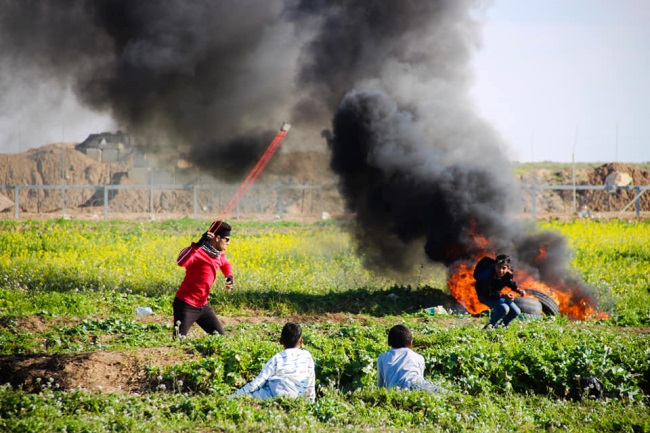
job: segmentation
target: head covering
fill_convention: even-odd
[[[231,231],[232,227],[227,223],[219,220],[216,220],[212,225],[209,231],[210,231],[215,234],[215,236],[225,237],[229,237],[231,235]]]
[[[496,260],[497,264],[504,264],[502,263],[509,264],[511,261],[511,257],[508,255],[504,254],[500,254],[496,256]]]

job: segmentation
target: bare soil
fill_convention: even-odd
[[[608,218],[635,215],[635,200],[637,193],[633,186],[650,186],[650,173],[635,164],[615,163],[607,163],[594,168],[585,168],[573,170],[569,165],[559,170],[532,170],[518,177],[523,185],[550,186],[575,186],[579,187],[584,185],[605,186],[608,176],[618,174],[626,177],[630,180],[630,184],[602,190],[584,190],[576,189],[574,197],[574,189],[556,190],[537,190],[536,212],[541,216],[555,215],[559,216],[566,215],[587,218]],[[640,202],[640,212],[645,216],[650,210],[650,192],[645,191],[639,198]],[[532,208],[532,197],[530,192],[524,192],[524,212],[530,213]],[[623,209],[628,213],[622,214]]]
[[[141,348],[129,351],[98,351],[70,354],[29,354],[0,356],[0,377],[2,381],[31,392],[37,392],[45,387],[56,387],[64,390],[83,389],[101,393],[145,393],[151,386],[147,379],[146,371],[147,367],[172,365],[194,359],[200,359],[202,355],[171,345],[166,347]],[[292,321],[305,324],[316,323],[332,323],[337,324],[350,323],[385,322],[389,326],[389,319],[365,317],[334,313],[315,316],[301,315],[286,317],[253,316],[219,317],[224,326],[235,326],[243,323],[252,324],[274,323],[280,324]],[[57,318],[46,321],[37,315],[17,319],[17,327],[30,332],[38,333],[46,331],[50,327],[72,325],[81,322],[82,318]],[[153,315],[136,318],[146,323],[171,323],[171,316]],[[436,321],[447,321],[449,326],[458,326],[464,321],[460,319],[437,317]],[[200,338],[205,334],[195,325],[191,330],[188,338]],[[422,317],[422,321],[434,320]]]
[[[188,357],[177,348],[169,347],[160,348],[143,348],[129,353],[123,352],[99,351],[74,354],[42,355],[18,355],[4,356],[0,358],[0,375],[5,383],[31,391],[37,391],[47,386],[54,386],[60,389],[68,390],[77,388],[97,391],[102,393],[125,392],[131,393],[144,391],[146,386],[146,367],[154,365],[164,366],[180,362]]]

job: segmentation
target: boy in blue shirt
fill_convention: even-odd
[[[411,350],[412,342],[412,334],[407,326],[399,324],[394,326],[389,330],[388,339],[388,343],[392,349],[383,353],[379,356],[377,364],[378,372],[378,377],[377,386],[389,389],[420,390],[433,393],[444,393],[444,389],[432,383],[424,378],[424,371],[425,365],[424,358],[419,354]]]

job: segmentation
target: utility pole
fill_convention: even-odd
[[[618,154],[619,136],[619,127],[617,122],[616,125],[616,131],[615,150],[615,162],[618,162]]]
[[[575,131],[574,142],[572,153],[572,172],[573,194],[573,213],[575,214],[577,211],[577,204],[576,189],[575,166],[575,151],[577,142],[578,132],[578,124],[577,122]]]
[[[532,130],[531,133],[531,139],[530,137],[531,145],[531,162],[534,162],[534,130]]]
[[[62,164],[61,168],[62,170],[62,177],[61,182],[62,188],[61,193],[62,191],[62,217],[65,217],[65,149],[62,148],[61,156],[62,160]]]

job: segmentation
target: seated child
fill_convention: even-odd
[[[408,327],[400,324],[392,327],[389,332],[388,337],[388,343],[391,347],[391,350],[383,353],[379,356],[377,364],[378,372],[378,379],[377,383],[378,387],[384,387],[388,389],[395,388],[407,390],[421,390],[434,393],[446,392],[444,389],[430,382],[424,378],[424,371],[425,365],[424,358],[419,354],[410,349],[412,345],[412,335]]]
[[[264,365],[260,374],[255,379],[228,397],[233,397],[247,394],[257,398],[263,399],[281,396],[294,397],[304,396],[309,401],[315,401],[315,371],[313,358],[309,352],[300,348],[303,343],[301,327],[297,324],[289,322],[284,327],[281,333],[280,342],[286,349],[276,354]]]

